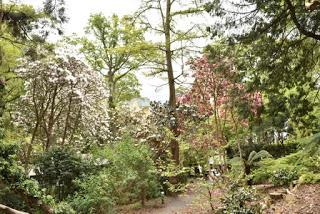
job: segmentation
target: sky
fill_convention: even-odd
[[[83,30],[87,23],[87,21],[91,14],[97,13],[101,13],[106,16],[110,16],[113,14],[117,14],[121,16],[128,14],[133,14],[139,7],[141,3],[141,0],[65,0],[66,6],[66,14],[69,19],[68,23],[64,25],[65,35],[70,35],[74,33],[81,36],[85,35]],[[141,96],[149,98],[151,100],[164,101],[168,99],[169,95],[168,87],[167,85],[160,87],[158,86],[164,85],[165,81],[158,78],[145,77],[142,73],[137,75],[142,86]],[[21,3],[31,4],[37,8],[41,7],[43,0],[20,0]]]

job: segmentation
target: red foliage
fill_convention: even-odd
[[[237,82],[237,78],[238,74],[231,60],[226,58],[215,64],[210,63],[207,56],[204,56],[191,61],[191,67],[194,72],[193,76],[195,79],[191,90],[178,98],[178,102],[182,104],[196,105],[200,114],[205,115],[212,115],[215,109],[222,115],[226,113],[228,108],[234,107],[241,102],[248,104],[251,112],[256,115],[258,113],[258,109],[262,106],[262,97],[260,92],[248,93],[245,90],[244,83],[241,82]]]
[[[248,118],[249,116],[258,117],[262,103],[262,96],[260,92],[246,92],[245,85],[242,81],[232,61],[227,58],[222,59],[212,64],[206,55],[200,58],[194,59],[190,64],[193,71],[194,82],[191,89],[185,94],[178,98],[178,103],[196,106],[200,116],[213,116],[214,120],[211,130],[206,137],[201,140],[206,144],[226,143],[226,137],[224,131],[225,125],[229,123],[229,128],[236,130],[241,127],[247,127],[249,122]],[[246,113],[240,116],[239,109]]]

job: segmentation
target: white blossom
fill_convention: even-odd
[[[17,75],[24,80],[24,85],[25,93],[18,101],[16,110],[19,114],[15,119],[15,126],[24,126],[28,133],[36,133],[37,140],[43,141],[44,136],[48,138],[48,132],[52,131],[50,138],[55,139],[55,143],[75,143],[79,141],[85,141],[91,143],[97,142],[98,143],[107,142],[110,136],[109,129],[109,123],[107,99],[108,93],[102,75],[90,69],[86,64],[74,57],[67,54],[62,50],[56,50],[56,55],[47,54],[46,58],[32,62],[26,59],[20,59],[21,65],[16,71]],[[34,130],[36,126],[38,130]]]

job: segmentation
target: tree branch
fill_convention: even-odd
[[[320,35],[313,32],[307,30],[300,24],[298,20],[295,12],[295,8],[291,1],[292,0],[285,0],[286,4],[287,2],[288,7],[292,20],[296,26],[300,33],[308,37],[313,38],[317,40],[320,40]]]

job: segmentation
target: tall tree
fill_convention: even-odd
[[[204,143],[211,147],[216,147],[221,148],[232,140],[235,141],[238,147],[240,158],[242,158],[241,141],[241,132],[244,132],[249,123],[249,118],[253,119],[260,116],[262,104],[262,97],[260,92],[250,93],[246,92],[245,85],[239,71],[235,67],[232,59],[225,56],[222,59],[221,56],[214,56],[205,56],[193,60],[191,67],[194,71],[194,77],[195,79],[191,89],[185,94],[179,98],[180,103],[185,104],[193,105],[197,107],[199,114],[208,117],[209,130],[207,134],[205,142],[200,142],[200,146]],[[225,152],[223,148],[221,155],[225,158]],[[194,137],[191,141],[195,141]]]
[[[108,18],[100,14],[95,14],[90,17],[86,32],[92,35],[95,39],[91,40],[86,38],[79,39],[82,46],[81,50],[84,54],[87,60],[94,69],[105,75],[109,91],[109,106],[111,109],[115,108],[119,97],[122,98],[129,99],[137,95],[138,84],[130,85],[135,87],[125,91],[123,86],[125,80],[129,80],[128,84],[131,84],[131,80],[137,81],[133,73],[136,71],[148,62],[148,57],[150,54],[151,45],[146,42],[144,38],[144,30],[136,25],[131,17],[125,16],[121,18],[116,15],[114,15]]]
[[[286,130],[293,124],[299,128],[305,136],[316,131],[319,126],[315,114],[317,106],[320,100],[319,96],[310,94],[317,94],[319,78],[317,74],[319,54],[319,29],[320,23],[318,18],[320,11],[316,10],[312,12],[305,7],[305,1],[299,0],[271,1],[259,1],[261,0],[250,1],[244,0],[239,2],[234,0],[226,2],[224,1],[215,0],[207,5],[207,10],[219,20],[210,28],[213,35],[215,35],[227,37],[227,42],[233,49],[237,49],[238,59],[236,63],[239,69],[245,72],[251,82],[251,89],[256,88],[266,94],[267,101],[264,110],[265,114],[269,120],[267,129],[273,129],[277,132],[281,132]]]
[[[12,71],[17,64],[16,59],[24,54],[34,55],[36,46],[39,44],[43,44],[49,33],[55,29],[62,34],[61,25],[68,20],[65,16],[64,1],[60,0],[53,2],[50,0],[46,0],[43,7],[40,11],[36,11],[31,5],[19,4],[12,1],[8,3],[4,3],[0,0],[0,77],[3,87],[5,86],[1,102],[4,109],[5,103],[11,102],[18,98],[21,93],[22,86],[21,81],[17,81],[15,74]]]
[[[186,17],[190,17],[198,15],[204,11],[204,8],[202,4],[198,4],[198,1],[156,0],[142,0],[142,5],[136,15],[140,17],[141,21],[147,28],[151,34],[160,35],[159,41],[155,41],[157,48],[160,53],[160,57],[153,61],[153,65],[151,75],[166,74],[167,82],[169,89],[169,102],[168,104],[172,112],[173,117],[172,120],[177,121],[175,116],[176,106],[176,83],[178,82],[178,78],[186,74],[183,66],[185,57],[188,55],[187,53],[193,52],[197,49],[193,42],[198,39],[204,36],[203,32],[199,24],[193,23],[191,19],[188,20]],[[179,164],[179,145],[176,140],[172,140],[171,145],[171,152],[176,163]],[[175,71],[174,65],[180,58],[182,62],[181,72]],[[171,129],[176,137],[179,135],[177,124],[171,127]],[[157,20],[150,20],[150,14],[157,14]],[[184,29],[178,28],[179,19],[184,26],[188,27]]]
[[[108,116],[106,102],[108,93],[104,87],[103,78],[100,74],[91,70],[81,61],[69,55],[56,55],[51,56],[47,54],[47,57],[30,63],[27,59],[16,72],[25,82],[25,94],[19,99],[17,104],[18,108],[15,115],[15,122],[27,132],[30,137],[30,142],[28,142],[24,154],[24,161],[26,166],[29,164],[30,156],[36,143],[42,145],[43,151],[48,151],[52,146],[59,145],[73,145],[79,141],[85,141],[96,142],[103,145],[108,139]]]
[[[53,213],[53,210],[46,204],[38,198],[40,194],[34,192],[39,190],[32,181],[28,180],[15,159],[17,152],[16,146],[8,145],[2,142],[3,134],[3,129],[8,129],[8,127],[3,125],[2,121],[4,116],[6,103],[13,101],[18,97],[20,85],[15,76],[12,72],[12,68],[16,66],[16,58],[34,48],[39,42],[43,42],[49,33],[47,30],[41,30],[44,25],[50,25],[48,29],[57,28],[61,33],[60,24],[66,21],[64,14],[63,0],[56,1],[56,4],[49,0],[45,2],[45,7],[51,5],[50,10],[43,9],[37,13],[31,6],[19,4],[12,1],[8,3],[4,3],[0,0],[0,118],[1,134],[0,139],[1,155],[0,165],[2,166],[0,171],[0,185],[7,187],[14,193],[20,196],[29,207],[39,209],[46,213]],[[0,204],[0,208],[1,212],[8,213],[22,214],[23,212],[16,210],[4,205]],[[20,185],[24,182],[30,184],[26,186]],[[30,186],[32,186],[33,191],[30,191]],[[56,9],[60,7],[58,14]]]
[[[320,11],[310,12],[305,6],[305,0],[295,0],[273,1],[253,0],[255,1],[243,0],[239,1],[233,0],[227,2],[219,0],[213,0],[207,4],[207,10],[213,15],[220,17],[219,21],[212,28],[213,32],[220,33],[227,29],[237,29],[237,31],[231,31],[230,35],[238,39],[249,38],[253,39],[266,34],[270,37],[275,38],[287,37],[290,36],[290,38],[307,37],[317,40],[320,40],[320,35],[319,28],[320,22],[318,18]]]

